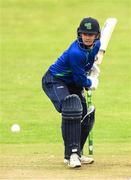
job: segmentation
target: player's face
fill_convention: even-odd
[[[88,46],[94,45],[93,44],[94,40],[95,40],[96,36],[95,34],[90,34],[82,33],[81,36],[84,44]]]

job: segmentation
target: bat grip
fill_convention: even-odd
[[[93,132],[92,129],[89,133],[88,140],[88,147],[89,155],[93,155]],[[93,91],[89,90],[87,92],[87,105],[89,109],[92,105],[92,92]]]

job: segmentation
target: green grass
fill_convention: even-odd
[[[131,67],[130,57],[131,57],[130,51],[131,47],[130,40],[131,23],[130,18],[130,8],[131,4],[130,0],[111,0],[109,1],[103,0],[22,0],[0,0],[1,19],[0,20],[0,119],[0,179],[4,180],[15,179],[23,180],[32,179],[62,179],[77,179],[81,180],[85,179],[110,180],[125,180],[130,179],[131,165],[131,110],[131,75],[130,71]],[[70,44],[76,37],[76,30],[81,19],[88,16],[96,17],[100,22],[101,28],[106,18],[111,17],[115,17],[119,20],[111,39],[101,67],[100,84],[97,91],[93,92],[93,101],[96,107],[96,122],[94,128],[94,153],[95,163],[88,166],[82,166],[81,170],[72,171],[63,165],[63,144],[61,134],[61,123],[60,116],[42,90],[41,83],[41,79],[45,71]],[[13,123],[18,123],[21,127],[21,133],[11,133],[10,128]],[[85,152],[87,153],[87,143]]]
[[[120,143],[127,142],[131,147],[131,114],[130,110],[131,106],[131,75],[130,71],[131,67],[130,56],[130,32],[131,28],[130,13],[129,9],[131,4],[130,0],[121,1],[115,0],[106,1],[102,0],[101,1],[95,0],[90,1],[84,0],[79,1],[77,0],[24,0],[20,1],[16,0],[1,1],[2,6],[1,27],[1,37],[2,35],[1,47],[2,51],[0,60],[1,62],[1,70],[0,97],[1,104],[0,117],[0,143],[54,143],[58,143],[62,142],[60,126],[61,123],[60,116],[55,110],[50,102],[42,90],[41,85],[41,79],[48,66],[55,61],[58,56],[65,50],[76,37],[76,30],[82,18],[88,16],[96,17],[100,21],[101,27],[107,17],[114,17],[118,18],[118,23],[111,40],[102,65],[101,66],[101,71],[100,84],[98,90],[93,93],[93,100],[97,110],[96,117],[96,123],[94,129],[94,138],[96,144],[103,143]],[[10,127],[14,123],[21,124],[22,130],[19,134],[11,134]]]

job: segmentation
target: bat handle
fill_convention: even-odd
[[[88,90],[87,93],[87,105],[89,109],[92,104],[92,100],[91,99],[92,95],[92,91],[90,90]]]
[[[88,141],[88,145],[89,155],[93,155],[93,131],[91,130],[90,134],[89,132]]]
[[[93,155],[93,131],[91,130],[88,137],[88,147],[89,155]],[[92,91],[90,90],[88,90],[87,95],[87,105],[89,109],[92,105]]]

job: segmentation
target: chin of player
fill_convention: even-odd
[[[89,47],[93,45],[93,43],[91,42],[84,42],[84,45],[89,46]]]

